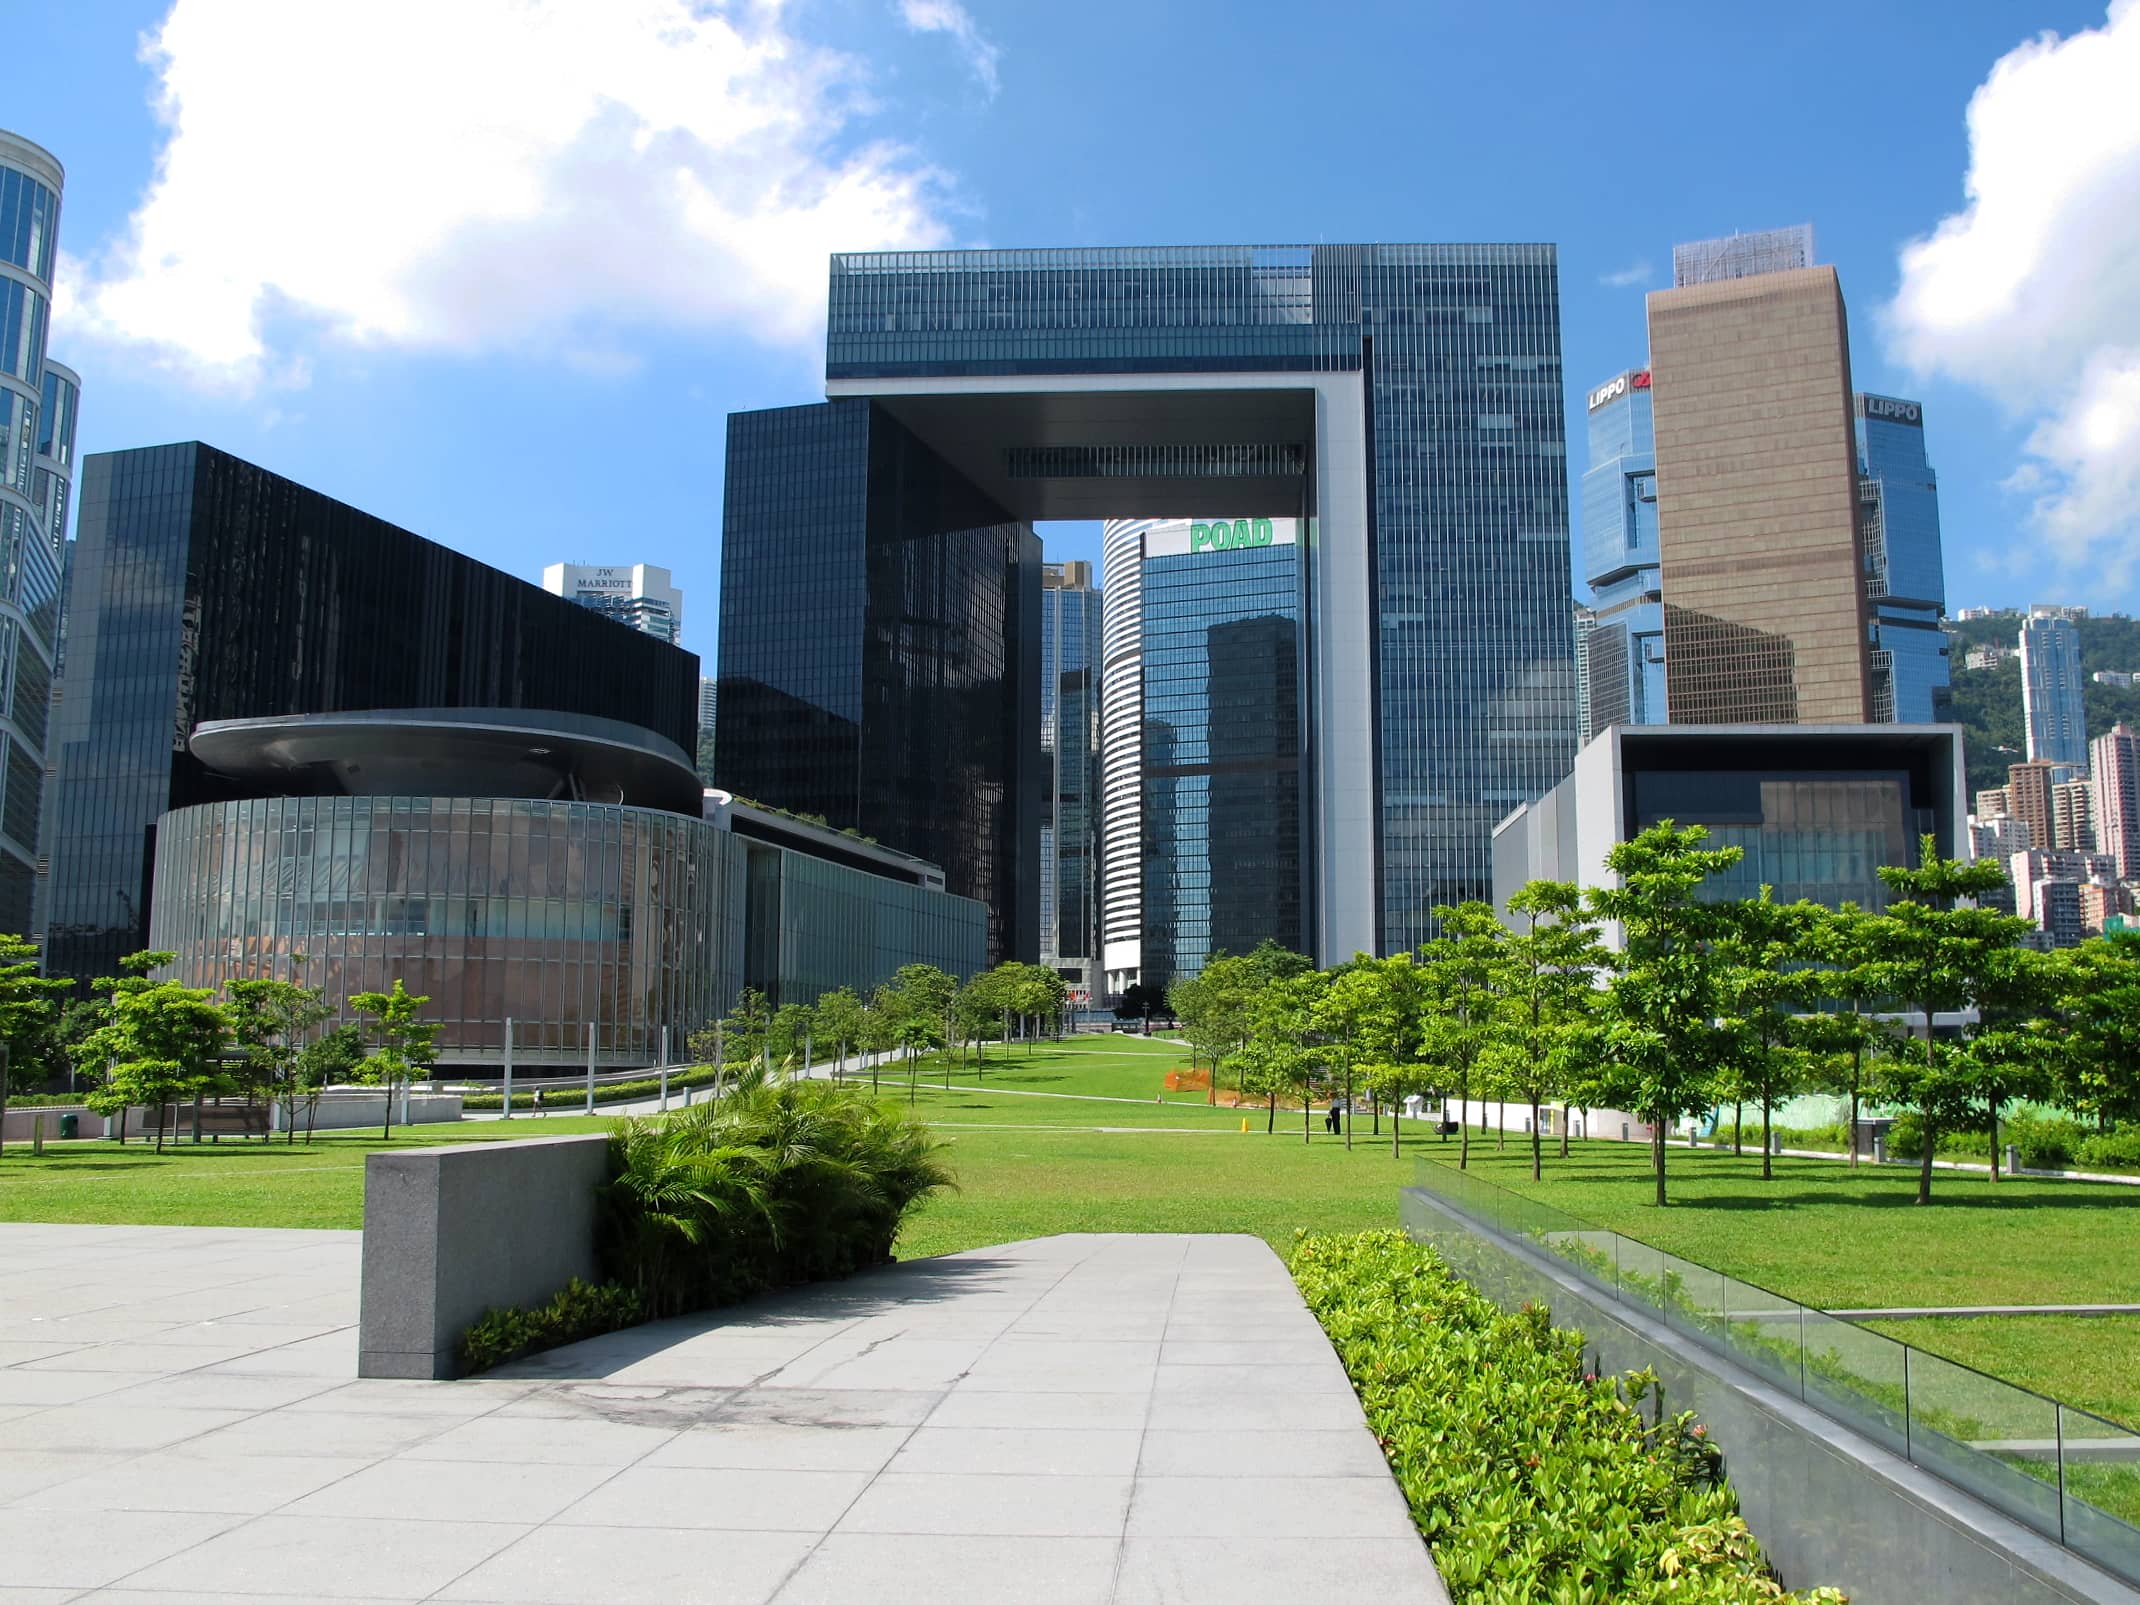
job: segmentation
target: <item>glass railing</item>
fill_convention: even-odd
[[[2140,1433],[1631,1238],[1444,1163],[1422,1158],[1416,1167],[1419,1188],[1466,1219],[1559,1259],[1589,1286],[1701,1342],[1770,1383],[2126,1580],[2140,1582]]]

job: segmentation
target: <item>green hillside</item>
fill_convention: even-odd
[[[1966,730],[1969,793],[2005,783],[2007,766],[2026,757],[2019,658],[2010,656],[1992,670],[1969,670],[1962,666],[1969,646],[1993,643],[2014,646],[2020,621],[2011,617],[1949,623],[1955,718]],[[2077,620],[2084,676],[2099,670],[2140,671],[2140,619],[2106,617]],[[2088,733],[2091,739],[2121,720],[2140,727],[2140,690],[2100,685],[2090,680],[2084,686]]]

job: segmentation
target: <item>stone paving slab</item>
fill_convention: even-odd
[[[1433,1605],[1444,1593],[1340,1367],[1275,1256],[1258,1238],[1222,1236],[1069,1235],[943,1257],[593,1340],[463,1383],[355,1379],[358,1233],[2,1225],[0,1240],[0,1598],[113,1601],[314,1599],[612,1605],[690,1600],[765,1605],[1029,1602],[1033,1605],[1258,1605],[1320,1596]]]

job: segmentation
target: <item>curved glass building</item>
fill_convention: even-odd
[[[440,1055],[454,1062],[500,1058],[506,1019],[513,1020],[516,1061],[584,1063],[590,1023],[601,1065],[654,1063],[666,1028],[678,1056],[689,1032],[716,1018],[741,985],[737,930],[723,920],[725,835],[700,820],[643,808],[519,798],[304,796],[250,799],[175,810],[159,825],[151,945],[179,954],[175,974],[191,985],[211,985],[242,976],[297,976],[338,1003],[354,992],[389,990],[396,978],[431,1000],[424,1017],[440,1023]]]
[[[33,931],[49,712],[60,625],[60,556],[65,538],[79,381],[72,371],[48,362],[46,348],[64,173],[56,157],[27,140],[0,130],[0,931],[26,934]]]
[[[627,1068],[683,1056],[689,1035],[723,1015],[748,985],[777,1002],[808,1002],[838,985],[866,991],[906,963],[934,963],[962,977],[982,967],[987,915],[980,904],[945,894],[936,866],[702,790],[684,751],[654,731],[599,717],[520,709],[406,709],[213,721],[192,732],[190,754],[232,798],[171,809],[157,822],[149,947],[177,955],[170,974],[196,987],[255,977],[294,978],[318,987],[345,1018],[351,993],[389,990],[396,979],[427,999],[443,1064],[492,1068],[503,1062],[509,1021],[514,1063]]]

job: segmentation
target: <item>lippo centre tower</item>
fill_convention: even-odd
[[[1035,519],[1295,521],[1304,851],[1301,941],[1322,960],[1408,949],[1433,935],[1435,905],[1490,894],[1492,825],[1565,774],[1578,741],[1556,251],[1548,244],[1170,247],[835,255],[831,264],[825,404],[731,418],[723,555],[722,760],[726,782],[763,801],[828,816],[944,865],[948,886],[991,901],[1013,949],[1028,958],[1020,877],[1038,873],[1038,821],[1023,733],[955,777],[859,767],[859,754],[926,750],[897,732],[1001,709],[975,738],[993,744],[1018,704],[977,669],[958,698],[937,693],[939,642],[1017,673],[1022,539]],[[750,622],[808,617],[819,645],[750,639]]]

